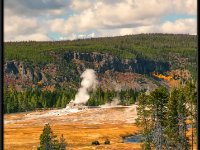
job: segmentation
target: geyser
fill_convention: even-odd
[[[71,104],[75,105],[86,104],[90,97],[89,92],[90,92],[96,89],[96,87],[98,84],[97,78],[94,70],[92,69],[86,69],[81,75],[82,80],[81,82],[81,86],[78,91],[79,92],[75,95],[75,99],[70,101],[70,105]]]

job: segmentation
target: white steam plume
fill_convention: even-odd
[[[96,89],[96,87],[98,83],[95,72],[93,69],[87,69],[82,73],[81,78],[82,78],[81,85],[81,86],[78,91],[79,92],[75,95],[75,99],[71,101],[71,103],[78,104],[84,104],[88,101],[90,97],[89,92]]]
[[[113,99],[110,103],[107,103],[103,105],[101,105],[102,108],[112,106],[117,106],[120,102],[120,100],[116,97],[114,98]]]
[[[116,105],[120,104],[119,92],[121,91],[121,86],[115,82],[113,82],[114,88],[117,93],[117,96],[113,98],[111,102],[109,103],[107,103],[103,105],[101,105],[102,108],[107,107],[118,106]]]

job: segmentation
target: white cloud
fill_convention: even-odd
[[[27,16],[32,17],[44,16],[50,12],[55,10],[56,11],[65,9],[68,10],[71,3],[71,0],[5,0],[5,6],[4,4],[5,9],[10,9],[11,12],[12,10],[13,15]]]
[[[170,33],[185,34],[189,34],[196,35],[197,33],[197,24],[196,19],[179,19],[174,22],[172,22],[168,21],[160,24],[154,25],[145,26],[141,26],[134,28],[129,28],[115,29],[107,31],[108,30],[101,30],[99,34],[103,36],[107,36],[110,35],[114,36],[119,35],[136,34],[145,33]]]
[[[84,6],[83,1],[77,1],[77,0],[73,3],[78,9],[83,11],[76,15],[72,16],[66,20],[63,19],[62,24],[60,24],[60,28],[57,25],[59,24],[53,20],[50,23],[51,28],[52,26],[53,31],[60,32],[61,27],[63,33],[67,34],[71,34],[75,32],[86,32],[90,30],[102,29],[125,28],[131,28],[141,26],[147,26],[158,24],[160,19],[164,15],[172,13],[181,13],[190,14],[194,13],[195,5],[194,1],[190,0],[183,1],[177,0],[176,1],[172,0],[167,1],[157,0],[151,0],[145,1],[147,0],[134,1],[132,0],[120,1],[114,5],[106,3],[103,1],[98,1],[94,4],[90,3],[90,6],[88,1]]]
[[[153,12],[151,9],[150,12],[149,12],[144,13],[143,7],[139,7],[135,9],[131,8],[133,7],[128,3],[120,3],[116,6],[110,5],[105,5],[107,4],[101,2],[97,2],[93,7],[82,11],[80,14],[72,16],[67,20],[58,20],[64,24],[60,24],[60,29],[58,26],[57,19],[53,20],[50,21],[50,25],[53,30],[53,31],[60,32],[61,27],[63,32],[67,34],[71,34],[76,31],[77,32],[82,32],[87,31],[92,29],[105,28],[119,28],[122,26],[136,26],[146,24],[150,24],[158,20],[156,18],[158,14]],[[155,6],[154,3],[150,4]],[[160,16],[161,12],[159,12]],[[152,11],[151,15],[150,14]]]
[[[172,5],[175,13],[181,13],[191,15],[195,15],[196,17],[197,13],[197,0],[172,0]]]
[[[92,38],[96,36],[96,35],[93,31],[92,33],[86,34],[74,34],[74,33],[70,35],[66,36],[67,35],[63,35],[58,39],[61,40],[68,40],[81,39]]]
[[[164,23],[161,27],[160,30],[161,28],[161,32],[172,33],[183,33],[187,34],[187,33],[195,35],[197,34],[197,23],[196,19],[179,19],[174,22],[169,22],[169,21]]]
[[[16,40],[23,41],[27,41],[31,40],[38,41],[46,41],[50,40],[48,36],[44,34],[38,33],[35,33],[27,35],[22,35],[18,36]]]
[[[86,0],[82,1],[78,0],[73,0],[71,5],[70,6],[73,10],[78,11],[76,12],[83,11],[84,10],[92,7],[94,3],[94,1]]]
[[[48,14],[47,12],[48,15],[46,16],[54,15],[52,16],[57,16],[61,15],[65,13],[65,10],[63,9],[55,9],[53,10],[48,10]]]
[[[18,40],[27,37],[27,39],[34,38],[33,40],[44,39],[44,40],[49,39],[48,34],[52,32],[57,32],[62,37],[70,39],[84,37],[90,37],[87,33],[96,33],[90,36],[111,36],[129,34],[147,33],[158,32],[187,33],[196,34],[196,19],[179,19],[174,22],[166,22],[162,23],[160,22],[163,16],[170,15],[189,15],[196,16],[197,4],[196,0],[122,0],[87,0],[83,1],[79,0],[57,0],[53,1],[47,0],[40,0],[36,1],[28,0],[14,0],[16,1],[6,0],[5,5],[5,40]],[[37,34],[40,38],[35,38]]]
[[[35,18],[30,18],[15,16],[10,16],[8,17],[6,13],[6,16],[4,20],[4,37],[5,41],[12,41],[29,40],[49,40],[48,36],[47,35],[48,31],[49,31],[47,27],[43,26],[44,24],[40,22]]]

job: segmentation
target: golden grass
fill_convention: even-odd
[[[130,150],[134,149],[135,150],[140,149],[140,143],[123,143],[122,136],[133,134],[138,132],[139,128],[132,123],[127,123],[122,119],[126,120],[126,118],[123,118],[118,115],[119,112],[123,112],[124,111],[119,109],[113,110],[114,109],[107,110],[98,111],[98,115],[105,117],[109,117],[104,115],[112,111],[112,113],[116,112],[117,115],[113,116],[116,120],[108,123],[97,120],[93,122],[84,123],[87,119],[91,120],[90,116],[95,112],[89,111],[80,115],[80,113],[76,113],[63,116],[55,116],[43,118],[32,118],[28,120],[24,119],[27,113],[23,113],[4,115],[4,120],[9,121],[18,120],[18,122],[4,123],[4,146],[5,150],[29,150],[36,149],[39,144],[39,138],[42,131],[45,123],[49,122],[54,134],[58,135],[59,138],[63,134],[66,141],[68,145],[68,150],[88,150],[97,149],[102,150],[100,149],[125,150]],[[94,141],[97,140],[101,143],[97,146],[91,145],[92,141]],[[104,140],[109,139],[111,143],[110,145],[104,145]],[[71,118],[81,120],[78,122],[68,122]],[[36,114],[43,114],[43,112],[29,112]]]
[[[37,118],[33,117],[30,119],[25,119],[27,114],[41,115],[45,112],[49,112],[51,111],[23,113],[4,115],[4,121],[15,121],[10,123],[4,123],[4,150],[36,150],[39,143],[39,138],[45,124],[45,123],[49,122],[52,129],[54,133],[60,137],[62,133],[68,145],[68,150],[95,150],[93,149],[101,150],[105,149],[118,150],[137,150],[141,149],[140,146],[141,143],[123,143],[123,136],[137,133],[142,129],[137,127],[134,123],[127,122],[127,119],[133,120],[132,119],[135,115],[129,112],[127,108],[119,109],[108,109],[97,111],[95,109],[87,112],[75,113],[66,115],[56,116],[50,116],[43,118]],[[101,143],[97,146],[91,145],[91,142],[97,140]],[[111,143],[110,145],[104,145],[104,140],[109,139]],[[191,128],[187,131],[187,136],[191,139]],[[196,148],[196,141],[193,146]],[[127,116],[122,113],[128,113]],[[113,121],[111,119],[112,117]],[[196,140],[196,138],[193,139]]]
[[[108,149],[114,149],[118,147],[121,149],[133,148],[134,147],[139,149],[140,148],[140,144],[135,144],[121,143],[123,142],[121,137],[125,135],[131,134],[135,131],[137,133],[138,129],[135,125],[115,124],[92,125],[71,124],[65,125],[53,125],[51,126],[54,133],[55,134],[59,136],[63,134],[68,144],[69,149],[78,149],[82,148],[93,149],[94,147],[99,149],[103,149],[108,146]],[[39,137],[42,132],[43,128],[43,124],[42,126],[26,127],[17,127],[17,125],[13,126],[14,125],[5,125],[4,134],[4,142],[5,150],[9,150],[13,149],[19,150],[32,149],[36,149],[39,143]],[[111,145],[109,145],[91,146],[91,142],[95,140],[98,140],[102,145],[107,138],[111,141]]]

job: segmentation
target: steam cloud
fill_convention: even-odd
[[[107,103],[103,105],[100,106],[102,107],[106,107],[113,106],[117,106],[120,102],[120,100],[116,97],[114,98],[113,99],[110,103]]]
[[[103,107],[108,107],[111,106],[109,107],[116,106],[119,104],[120,104],[119,92],[121,91],[121,86],[115,82],[113,82],[114,88],[117,93],[117,96],[113,98],[111,102],[109,103],[107,103],[103,105],[100,106]]]
[[[82,79],[81,83],[81,87],[79,88],[78,92],[75,96],[75,99],[71,101],[71,103],[76,104],[84,104],[88,101],[90,97],[89,92],[96,89],[96,87],[98,84],[98,83],[95,72],[93,69],[87,69],[82,73],[81,77]]]

